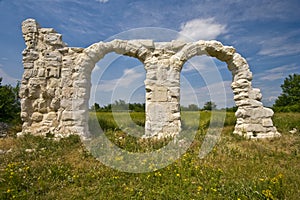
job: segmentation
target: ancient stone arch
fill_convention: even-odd
[[[255,138],[275,137],[280,135],[272,123],[273,110],[264,107],[260,101],[262,97],[259,89],[253,88],[251,84],[252,76],[247,61],[230,46],[223,46],[219,41],[201,41],[188,43],[179,41],[163,42],[154,42],[150,40],[114,40],[110,42],[102,42],[96,43],[86,48],[80,48],[68,47],[62,40],[62,36],[51,28],[41,28],[34,19],[27,19],[22,24],[22,30],[26,48],[23,52],[23,60],[24,72],[20,91],[23,126],[22,132],[37,135],[44,135],[48,133],[66,135],[77,134],[84,138],[89,136],[88,123],[88,104],[91,86],[91,73],[96,63],[108,53],[113,52],[137,58],[144,64],[146,71],[145,87],[146,91],[146,113],[145,136],[154,137],[163,137],[177,134],[181,129],[179,100],[180,94],[180,72],[184,63],[194,56],[205,54],[218,59],[227,63],[228,69],[232,72],[233,78],[232,87],[237,108],[236,114],[237,120],[234,133]]]

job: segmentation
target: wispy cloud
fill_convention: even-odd
[[[134,67],[136,68],[126,69],[123,71],[123,75],[120,78],[108,80],[100,80],[100,82],[97,87],[98,92],[99,91],[108,92],[116,90],[116,88],[120,88],[127,89],[133,86],[133,82],[134,83],[138,82],[138,80],[142,79],[144,75],[143,73],[139,72],[140,67]]]
[[[2,83],[4,85],[8,84],[11,85],[16,85],[19,80],[7,74],[4,70],[0,68],[0,77],[1,77],[3,78]],[[1,63],[0,66],[1,67],[2,67]]]
[[[204,40],[208,40],[215,39],[220,35],[226,33],[226,25],[222,24],[216,22],[214,18],[208,18],[204,19],[200,18],[198,19],[194,19],[185,23],[181,25],[181,29],[179,33],[180,34],[178,38],[180,40],[187,40],[186,37],[191,38],[194,40],[200,40],[200,39]]]
[[[96,0],[96,2],[105,3],[106,3],[110,0]]]
[[[265,40],[259,44],[263,45],[262,46],[261,50],[257,53],[260,55],[275,56],[280,56],[295,55],[300,54],[300,42],[294,42],[298,40],[293,40],[296,39],[294,38],[299,36],[299,34],[300,30],[296,36],[294,34],[288,34],[280,36],[269,38],[265,38]]]
[[[216,66],[211,57],[205,56],[196,56],[187,61],[187,62],[183,67],[182,72],[200,71],[201,71],[205,70],[206,71],[212,67],[214,67]]]
[[[291,64],[293,65],[286,65],[282,66],[267,70],[261,73],[257,74],[256,75],[260,81],[271,81],[283,79],[289,74],[292,73],[298,69],[299,71],[299,67],[296,66],[296,64]]]
[[[279,96],[281,92],[281,88],[280,86],[283,82],[284,79],[290,74],[299,72],[299,67],[294,63],[295,64],[290,64],[277,67],[255,74],[255,78],[253,79],[253,83],[254,87],[256,87],[260,88],[263,96],[262,102],[267,106],[272,106],[275,100]]]
[[[98,102],[102,105],[106,105],[120,99],[124,100],[127,102],[141,102],[145,101],[145,87],[144,83],[145,77],[145,72],[144,68],[139,65],[133,68],[127,68],[123,70],[122,75],[116,78],[112,79],[104,79],[97,82],[92,85],[91,92],[90,100],[89,102],[91,106],[94,102]],[[102,69],[97,69],[100,70]]]

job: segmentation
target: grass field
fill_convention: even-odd
[[[191,127],[196,128],[197,132],[195,139],[189,149],[182,157],[166,167],[152,172],[144,173],[127,173],[112,169],[102,164],[93,157],[84,147],[77,136],[73,136],[57,141],[50,138],[44,138],[27,135],[21,138],[17,138],[12,134],[8,137],[0,140],[0,149],[4,151],[0,155],[0,199],[242,199],[299,199],[300,193],[300,132],[292,134],[288,131],[294,128],[300,129],[300,113],[276,113],[273,120],[277,128],[282,134],[281,138],[265,140],[248,140],[232,134],[235,121],[234,113],[226,113],[225,125],[218,143],[208,155],[201,160],[198,155],[209,125],[210,112],[200,112],[200,121],[198,112],[191,112],[182,114],[183,126],[187,130]],[[97,113],[97,117],[90,120],[91,125],[99,121],[108,138],[117,145],[129,151],[142,151],[158,148],[164,145],[169,141],[141,143],[134,137],[126,134],[126,130],[133,129],[137,131],[143,130],[144,118],[144,113],[130,113],[131,118],[137,124],[133,124],[127,117],[122,121],[121,112],[116,124],[110,113]],[[116,126],[118,122],[121,128]]]

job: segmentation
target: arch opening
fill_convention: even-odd
[[[196,55],[184,63],[181,72],[181,91],[180,98],[182,127],[183,129],[192,127],[195,129],[203,130],[203,127],[209,128],[219,128],[217,127],[211,127],[217,124],[224,124],[227,107],[234,105],[232,91],[230,87],[231,78],[231,74],[225,63],[215,58],[202,54],[204,55]]]
[[[142,63],[137,59],[112,52],[105,55],[104,58],[97,62],[95,67],[91,74],[91,81],[92,85],[89,103],[92,113],[90,113],[90,121],[95,121],[100,123],[98,127],[98,124],[89,125],[89,130],[93,136],[94,135],[103,130],[122,130],[126,134],[137,137],[141,137],[144,132],[145,121],[144,116],[145,110],[144,106],[145,102],[145,87],[144,82],[146,74],[143,63]],[[95,109],[95,103],[98,109]],[[103,116],[100,115],[102,112]]]

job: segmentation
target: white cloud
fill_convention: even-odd
[[[281,88],[280,86],[283,82],[286,77],[290,74],[299,72],[299,67],[294,63],[295,64],[285,65],[273,68],[257,74],[255,76],[252,83],[253,83],[254,87],[256,87],[260,88],[263,96],[262,102],[263,102],[265,106],[272,106],[275,100],[279,95],[281,92]]]
[[[210,57],[206,56],[196,56],[187,61],[187,63],[183,66],[182,71],[183,72],[188,72],[197,70],[197,71],[206,69],[207,68],[212,65],[212,62]]]
[[[267,70],[263,72],[256,75],[257,76],[259,80],[264,81],[271,81],[283,79],[289,74],[297,70],[298,69],[299,71],[299,67],[296,66],[296,64],[291,64],[293,65],[286,65],[282,66]]]
[[[283,72],[282,73],[270,74],[266,76],[266,75],[261,77],[260,80],[268,81],[272,81],[282,79],[284,77]]]
[[[96,0],[96,2],[105,3],[106,3],[110,0]]]
[[[200,73],[204,73],[210,71],[218,69],[216,63],[213,61],[216,59],[208,56],[197,56],[188,60],[184,66],[183,65],[182,72],[184,73],[186,72],[197,71]]]
[[[215,39],[220,35],[226,33],[226,25],[220,24],[216,22],[215,22],[214,18],[208,18],[206,19],[194,19],[187,22],[181,25],[180,36],[179,34],[178,40],[187,40],[187,38],[185,37],[191,38],[194,40],[210,40]]]
[[[113,91],[120,88],[125,89],[127,89],[134,85],[134,83],[138,81],[145,76],[143,72],[142,74],[139,66],[134,68],[129,69],[125,69],[123,72],[123,74],[120,78],[116,79],[106,80],[100,80],[100,82],[97,88],[98,91],[102,91],[106,92]]]
[[[102,105],[106,105],[120,99],[124,100],[127,102],[143,102],[145,99],[145,93],[144,95],[145,89],[144,83],[145,77],[145,70],[140,65],[136,67],[124,69],[122,74],[120,77],[112,79],[98,81],[98,83],[93,83],[92,85],[90,98],[89,103],[91,106],[94,102],[98,102]]]
[[[258,53],[259,55],[276,56],[280,56],[295,55],[300,54],[300,43],[293,40],[293,38],[298,37],[299,33],[299,31],[297,31],[297,32],[284,35],[275,37],[267,38],[262,42],[259,43],[263,46],[262,47],[261,49]]]

